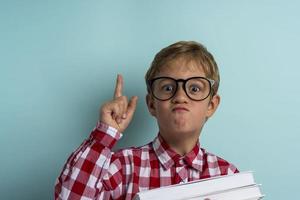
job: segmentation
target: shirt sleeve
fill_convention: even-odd
[[[98,199],[110,199],[110,189],[106,187],[107,183],[103,181],[103,178],[107,173],[110,166],[111,160],[113,154],[111,150],[117,141],[121,138],[122,134],[120,133],[114,128],[98,121],[97,125],[90,135],[90,137],[86,140],[71,154],[63,168],[62,172],[57,179],[55,185],[55,199],[60,200],[83,199],[87,200]],[[120,194],[113,194],[119,197]]]
[[[238,168],[234,165],[230,163],[227,169],[227,174],[230,174],[239,173],[239,172]]]

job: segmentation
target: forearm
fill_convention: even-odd
[[[55,188],[55,199],[72,199],[72,196],[82,196],[88,199],[94,199],[104,191],[102,181],[105,174],[106,174],[109,167],[112,154],[111,150],[117,141],[122,135],[114,129],[104,124],[98,123],[96,128],[92,132],[89,138],[82,143],[79,148],[72,153],[68,159],[59,177],[57,178]]]

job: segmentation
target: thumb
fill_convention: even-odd
[[[136,108],[138,97],[136,96],[132,96],[130,100],[127,108],[127,113],[128,117],[132,117],[133,113],[134,114]]]

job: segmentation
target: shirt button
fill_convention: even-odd
[[[179,162],[180,165],[183,165],[184,164],[183,160],[180,159]]]

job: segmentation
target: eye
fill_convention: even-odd
[[[190,92],[192,93],[196,93],[201,92],[201,87],[200,87],[196,85],[191,85],[189,89]]]
[[[162,91],[165,92],[172,92],[174,90],[174,86],[169,84],[170,85],[166,85],[162,86]]]

